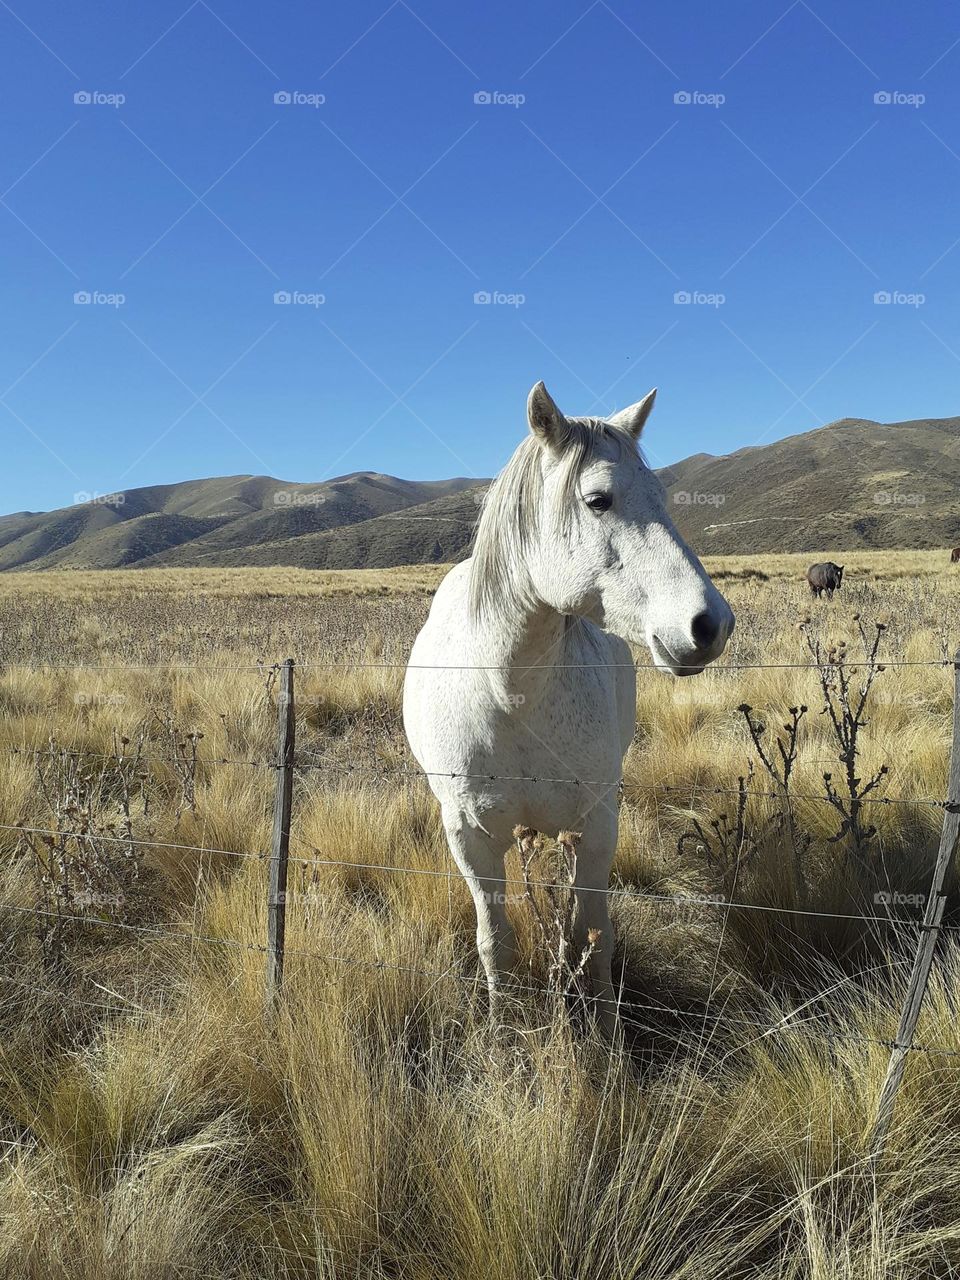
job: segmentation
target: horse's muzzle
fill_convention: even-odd
[[[721,655],[735,626],[735,616],[726,601],[721,601],[722,606],[703,610],[696,614],[690,624],[689,636],[676,629],[648,635],[648,643],[656,667],[679,677],[699,674],[709,664]]]

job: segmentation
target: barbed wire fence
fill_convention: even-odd
[[[61,825],[0,824],[0,831],[51,838],[104,842],[256,861],[266,864],[267,928],[263,943],[152,925],[57,912],[57,919],[112,928],[145,939],[182,939],[262,954],[265,964],[265,1009],[267,1018],[275,1017],[282,999],[285,958],[292,955],[378,971],[399,970],[434,978],[449,976],[449,971],[288,947],[286,941],[287,884],[290,865],[349,869],[461,881],[460,871],[290,855],[295,775],[318,771],[349,777],[423,779],[438,777],[478,781],[544,783],[611,789],[622,786],[622,778],[602,780],[575,777],[426,770],[408,765],[372,767],[343,762],[297,758],[294,670],[346,671],[356,669],[406,670],[409,664],[388,662],[300,662],[288,657],[283,663],[230,665],[179,662],[148,664],[37,664],[0,662],[0,671],[168,671],[256,672],[277,681],[277,749],[270,759],[212,756],[198,763],[261,769],[275,774],[273,821],[270,850],[257,853],[87,830],[65,831]],[[698,895],[658,893],[616,885],[607,889],[576,886],[576,893],[606,893],[609,897],[655,903],[669,909],[734,910],[857,922],[917,933],[916,947],[896,1034],[892,1041],[840,1030],[810,1016],[800,1017],[811,1001],[771,1022],[734,1013],[675,1009],[663,1004],[610,1000],[619,1010],[659,1014],[754,1030],[758,1039],[786,1032],[807,1033],[834,1040],[879,1046],[889,1051],[889,1060],[869,1143],[874,1160],[882,1153],[910,1052],[949,1059],[960,1056],[960,1050],[916,1043],[916,1031],[930,979],[938,938],[945,933],[960,933],[960,925],[945,923],[946,885],[960,834],[960,649],[951,660],[844,660],[847,669],[953,668],[953,714],[947,796],[864,796],[859,803],[884,806],[928,807],[943,813],[941,834],[922,921],[907,916],[819,910]],[[742,779],[738,788],[655,785],[646,790],[667,796],[720,795],[784,801],[784,792],[745,788]],[[97,752],[74,747],[40,748],[6,747],[10,755],[39,759],[70,755],[98,761],[131,761],[133,752]],[[0,976],[0,984],[68,1000],[83,1007],[119,1013],[126,1006],[79,999],[69,993]],[[822,670],[836,664],[828,662],[719,663],[712,670]],[[41,908],[0,901],[0,910],[41,919],[56,914]],[[543,992],[543,986],[512,976],[509,990],[519,995]],[[183,759],[175,755],[137,754],[138,762],[179,764]],[[508,664],[483,666],[449,663],[442,670],[505,670]],[[831,803],[828,795],[790,793],[790,800]],[[554,889],[553,881],[526,879],[529,888]],[[509,878],[484,876],[484,884],[508,886]],[[545,664],[553,669],[571,669],[569,664]]]

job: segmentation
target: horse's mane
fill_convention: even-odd
[[[543,491],[540,444],[531,433],[522,442],[486,492],[477,527],[470,569],[468,596],[470,614],[475,620],[494,609],[528,608],[533,591],[524,565],[531,540],[540,520]],[[560,459],[561,527],[569,527],[580,475],[603,441],[611,441],[633,452],[636,444],[629,433],[599,418],[566,418],[570,433]]]

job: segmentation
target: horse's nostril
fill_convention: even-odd
[[[710,612],[704,611],[695,616],[691,624],[692,638],[699,649],[708,649],[713,646],[720,632],[720,624]]]

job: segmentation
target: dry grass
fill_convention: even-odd
[[[83,750],[97,856],[111,856],[105,834],[128,813],[134,837],[155,842],[110,904],[84,902],[59,954],[51,955],[27,910],[42,902],[34,849],[20,832],[1,829],[0,910],[0,1272],[15,1277],[365,1277],[369,1280],[788,1277],[792,1280],[923,1280],[960,1269],[960,1057],[912,1054],[890,1145],[874,1177],[865,1165],[867,1135],[895,1024],[913,928],[724,906],[724,901],[812,911],[910,917],[928,876],[940,815],[931,806],[875,806],[876,835],[858,855],[819,796],[838,755],[814,672],[722,670],[683,683],[641,674],[638,731],[627,765],[618,883],[650,896],[615,899],[619,969],[633,1010],[613,1054],[534,992],[519,1001],[511,1034],[492,1039],[477,975],[470,897],[449,869],[435,807],[423,786],[388,773],[406,760],[399,715],[400,668],[441,570],[432,567],[362,575],[292,571],[8,575],[0,578],[0,825],[55,826],[65,775],[55,759],[28,751]],[[960,636],[956,579],[932,552],[849,556],[842,597],[812,607],[801,580],[807,556],[713,564],[739,615],[729,662],[806,662],[801,620],[825,644],[857,637],[852,615],[886,620],[889,655],[940,660]],[[885,795],[941,797],[945,786],[952,671],[891,665],[877,677],[861,744],[863,777],[886,764]],[[298,776],[294,854],[315,861],[291,869],[285,1008],[272,1027],[263,1018],[264,867],[273,774],[258,765],[273,751],[275,686],[269,667],[289,653],[298,658],[298,746],[318,767]],[[735,817],[736,798],[709,792],[735,786],[756,754],[739,703],[782,734],[788,707],[806,703],[791,790],[800,860],[785,843],[781,800],[750,800],[745,817],[749,840],[734,858],[688,834]],[[960,949],[947,945],[920,1025],[919,1042],[960,1055],[956,984]],[[545,971],[535,928],[518,905],[528,982]],[[110,754],[142,740],[133,801]],[[197,732],[199,764],[190,776],[180,746]],[[786,1028],[765,1035],[776,1019],[803,1004]],[[681,909],[657,899],[680,892],[691,900]],[[750,785],[773,790],[761,766]],[[135,662],[185,665],[123,671]]]

